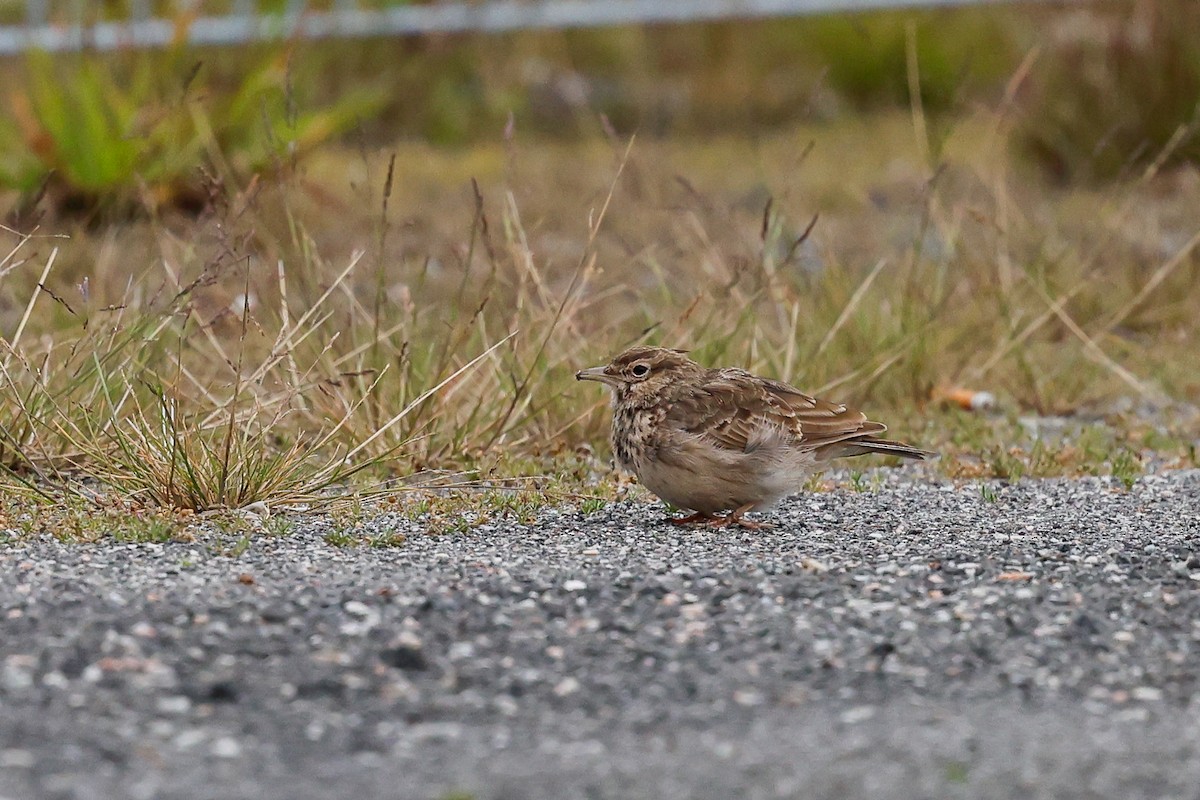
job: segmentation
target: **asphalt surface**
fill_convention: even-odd
[[[938,483],[915,467],[888,472],[877,490],[799,496],[770,516],[774,531],[682,530],[664,525],[660,506],[623,502],[589,515],[548,510],[535,526],[497,525],[439,537],[386,515],[365,525],[407,532],[405,544],[385,549],[333,547],[325,542],[330,523],[309,520],[292,535],[256,537],[242,553],[222,539],[158,545],[62,544],[49,535],[23,542],[0,532],[0,798],[623,798],[1198,798],[1200,787],[1200,470],[1144,477],[1128,492],[1102,479],[961,486]]]

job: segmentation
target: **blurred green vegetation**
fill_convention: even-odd
[[[127,207],[148,202],[190,206],[201,168],[238,182],[281,165],[322,141],[354,131],[358,143],[420,139],[444,146],[498,138],[511,124],[524,135],[564,139],[603,134],[655,136],[731,133],[753,136],[774,126],[915,105],[936,124],[1011,97],[1020,109],[1016,142],[1055,177],[1086,180],[1111,178],[1161,157],[1164,164],[1195,159],[1200,152],[1200,48],[1195,0],[1161,0],[1066,8],[1008,5],[701,24],[337,41],[274,43],[219,49],[176,48],[164,52],[31,56],[0,64],[0,79],[9,89],[0,100],[0,184],[28,197],[49,185],[59,207]],[[113,15],[126,4],[112,1],[95,13]]]
[[[1090,181],[1109,179],[1134,172],[1153,162],[1179,163],[1200,161],[1200,6],[1193,0],[1161,0],[1128,4],[1060,18],[1049,32],[1043,62],[1031,74],[1029,93],[1023,104],[1026,114],[1022,130],[1026,147],[1051,174],[1063,180]]]
[[[381,116],[379,128],[450,144],[498,134],[511,113],[523,129],[549,137],[597,133],[601,114],[619,131],[664,135],[738,131],[747,133],[775,124],[827,118],[848,111],[910,102],[910,75],[928,113],[955,111],[963,100],[994,94],[1020,62],[1029,23],[1019,16],[998,14],[992,9],[961,9],[678,25],[519,33],[499,36],[449,36],[399,41],[368,41],[337,56],[339,66],[353,74],[374,70],[395,89]],[[313,51],[310,58],[333,60],[333,53]]]
[[[119,53],[104,58],[93,54],[51,55],[36,51],[29,53],[4,99],[6,112],[0,123],[0,184],[16,190],[23,198],[48,193],[57,209],[89,214],[99,209],[127,213],[131,208],[164,204],[198,208],[202,203],[202,169],[241,182],[260,172],[280,168],[314,146],[346,131],[382,105],[381,87],[361,86],[314,110],[305,99],[307,85],[294,80],[288,51],[277,51],[255,58],[233,82],[180,49],[165,53]]]

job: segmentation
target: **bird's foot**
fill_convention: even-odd
[[[752,530],[757,530],[770,529],[772,526],[768,523],[759,522],[745,518],[744,514],[751,510],[753,503],[737,508],[727,516],[726,524],[733,525],[735,524],[745,529]]]
[[[680,518],[669,520],[672,525],[700,525],[715,528],[721,528],[736,525],[749,530],[756,530],[771,529],[771,524],[760,522],[745,518],[744,514],[753,507],[748,505],[739,508],[724,516],[696,513]]]

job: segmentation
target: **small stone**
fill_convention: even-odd
[[[243,748],[236,738],[226,736],[218,739],[213,742],[211,749],[212,754],[216,757],[226,759],[232,759],[240,757]]]
[[[372,612],[371,608],[363,602],[354,600],[345,602],[343,608],[346,613],[357,618],[364,619],[371,616]]]
[[[32,671],[14,663],[9,663],[0,674],[0,685],[11,692],[18,692],[30,688],[33,684],[33,678]]]
[[[157,637],[157,631],[155,627],[149,623],[144,621],[140,621],[131,626],[130,633],[135,637],[147,639],[152,639]]]
[[[462,660],[472,658],[475,654],[475,645],[471,642],[456,642],[450,645],[447,655],[453,661]]]
[[[418,649],[422,647],[422,643],[420,638],[413,630],[407,629],[403,629],[396,637],[393,643],[394,645],[408,647]]]
[[[10,749],[0,750],[0,768],[5,769],[30,769],[35,766],[36,761],[33,753],[29,750],[17,749]]]
[[[493,702],[493,706],[497,711],[505,716],[515,716],[519,711],[519,705],[510,695],[502,694],[494,698]]]
[[[841,721],[846,724],[857,724],[868,720],[875,716],[876,710],[873,706],[860,706],[849,709],[841,714]]]
[[[263,621],[268,623],[275,624],[286,622],[291,617],[291,609],[287,604],[279,602],[270,604],[262,608],[260,615]]]
[[[160,713],[176,715],[185,713],[191,708],[191,702],[188,697],[180,695],[171,695],[158,698],[156,702],[156,708]]]
[[[182,750],[191,749],[206,739],[206,731],[196,728],[183,731],[174,739],[173,743],[176,748]]]
[[[406,671],[422,671],[429,668],[428,662],[420,648],[404,644],[400,644],[381,651],[380,656],[381,661],[391,667]]]
[[[564,582],[562,586],[563,590],[569,592],[577,592],[586,590],[587,586],[586,582],[576,579],[569,579]]]

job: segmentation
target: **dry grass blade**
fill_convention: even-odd
[[[17,237],[17,242],[0,260],[0,280],[25,262],[16,259],[19,252],[29,242],[33,239],[33,233],[23,234],[13,230],[6,226],[0,225],[0,230]]]
[[[412,401],[371,435],[348,452],[345,456],[346,460],[351,460],[389,429],[399,422],[428,399],[471,369],[518,334],[517,330],[500,340],[455,371],[440,382],[420,395]]]
[[[1136,395],[1141,398],[1155,399],[1160,402],[1164,399],[1159,391],[1153,390],[1108,355],[1065,310],[1063,304],[1055,302],[1043,294],[1043,298],[1054,314],[1084,345],[1090,356],[1135,391]]]
[[[598,213],[589,217],[588,233],[586,243],[561,299],[554,307],[554,314],[545,325],[545,333],[541,337],[524,374],[513,386],[512,396],[505,410],[495,422],[483,449],[491,448],[506,431],[518,408],[529,403],[528,391],[541,360],[564,318],[565,313],[595,262],[594,246],[600,229],[611,205],[616,188],[627,163],[635,141],[631,137],[608,187],[604,200]],[[537,284],[546,301],[550,299],[539,280]]]
[[[1189,240],[1166,261],[1158,267],[1134,297],[1114,313],[1104,325],[1103,330],[1105,334],[1109,333],[1145,302],[1148,297],[1183,264],[1200,243],[1200,231],[1197,231]]]
[[[813,355],[814,358],[820,356],[833,340],[836,335],[856,311],[873,283],[887,263],[887,259],[880,259],[872,270],[859,284],[834,323],[829,329],[818,345]]]
[[[995,368],[1014,350],[1022,346],[1050,320],[1056,317],[1071,299],[1081,292],[1089,283],[1085,280],[1077,283],[1070,289],[1052,300],[1048,300],[1049,308],[1040,313],[1017,334],[1001,342],[988,358],[971,371],[971,380],[980,381]]]
[[[47,277],[50,273],[57,258],[59,250],[56,246],[52,251],[37,282],[35,289],[28,302],[5,355],[4,366],[8,367],[12,353],[19,349],[22,337],[38,299],[43,291]]]

